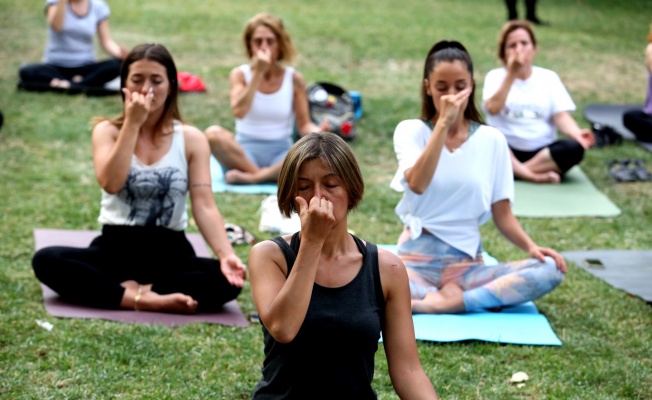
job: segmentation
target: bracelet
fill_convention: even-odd
[[[136,296],[134,298],[134,310],[136,311],[140,311],[138,307],[138,302],[140,301],[142,293],[142,287],[140,284],[138,287]]]

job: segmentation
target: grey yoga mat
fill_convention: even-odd
[[[565,258],[581,267],[588,272],[616,288],[621,289],[632,295],[637,296],[648,302],[652,303],[652,251],[636,250],[589,250],[585,251],[567,251],[561,253]]]

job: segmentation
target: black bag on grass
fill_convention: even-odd
[[[341,87],[332,83],[322,82],[317,82],[307,86],[307,94],[309,105],[310,118],[314,124],[318,125],[326,118],[330,125],[330,131],[339,135],[347,140],[352,140],[356,135],[354,103],[348,92]]]
[[[595,137],[595,147],[600,148],[612,145],[618,145],[622,144],[623,137],[610,126],[597,123],[593,123],[591,127]]]

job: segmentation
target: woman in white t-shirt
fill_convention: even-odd
[[[506,23],[499,34],[498,47],[498,55],[504,66],[489,72],[485,78],[483,92],[483,107],[487,114],[487,123],[499,129],[505,136],[510,147],[513,170],[516,178],[539,183],[559,183],[561,176],[572,167],[580,163],[584,155],[584,151],[593,145],[595,141],[593,134],[590,130],[580,128],[570,114],[576,107],[556,72],[544,68],[533,66],[533,60],[537,52],[536,41],[532,27],[528,21],[515,20]],[[557,129],[570,138],[557,140]]]
[[[399,122],[394,134],[394,146],[399,165],[391,187],[405,193],[396,210],[406,229],[399,239],[398,254],[408,269],[413,313],[444,313],[468,311],[517,304],[539,298],[561,283],[566,266],[562,256],[552,249],[540,247],[526,234],[510,209],[513,196],[513,178],[508,148],[503,135],[494,128],[484,125],[474,101],[475,86],[471,56],[458,41],[442,41],[435,44],[428,53],[424,69],[421,118]],[[482,259],[482,247],[479,227],[492,216],[497,227],[506,238],[529,254],[530,259],[491,266],[485,265]]]
[[[215,125],[208,127],[205,132],[210,142],[212,153],[226,171],[225,177],[226,183],[241,184],[276,181],[284,158],[293,143],[295,120],[297,129],[302,136],[312,132],[329,130],[329,124],[325,119],[318,128],[310,119],[304,78],[297,70],[283,64],[292,62],[297,53],[281,19],[268,13],[259,13],[249,20],[243,31],[243,43],[251,62],[234,68],[230,74],[230,101],[232,114],[236,117],[235,136],[223,127]]]

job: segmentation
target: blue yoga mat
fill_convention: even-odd
[[[224,174],[222,168],[217,160],[211,155],[210,162],[210,170],[212,182],[212,192],[230,192],[244,194],[277,194],[277,185],[274,183],[252,184],[239,185],[227,184],[224,179]]]
[[[539,313],[533,302],[529,302],[504,308],[499,312],[479,311],[458,314],[413,314],[413,321],[416,339],[425,341],[448,342],[471,340],[527,345],[541,345],[560,346],[562,343],[553,330],[545,316]],[[487,265],[494,265],[499,262],[484,251],[483,256]],[[377,245],[381,248],[396,253],[397,245]]]

